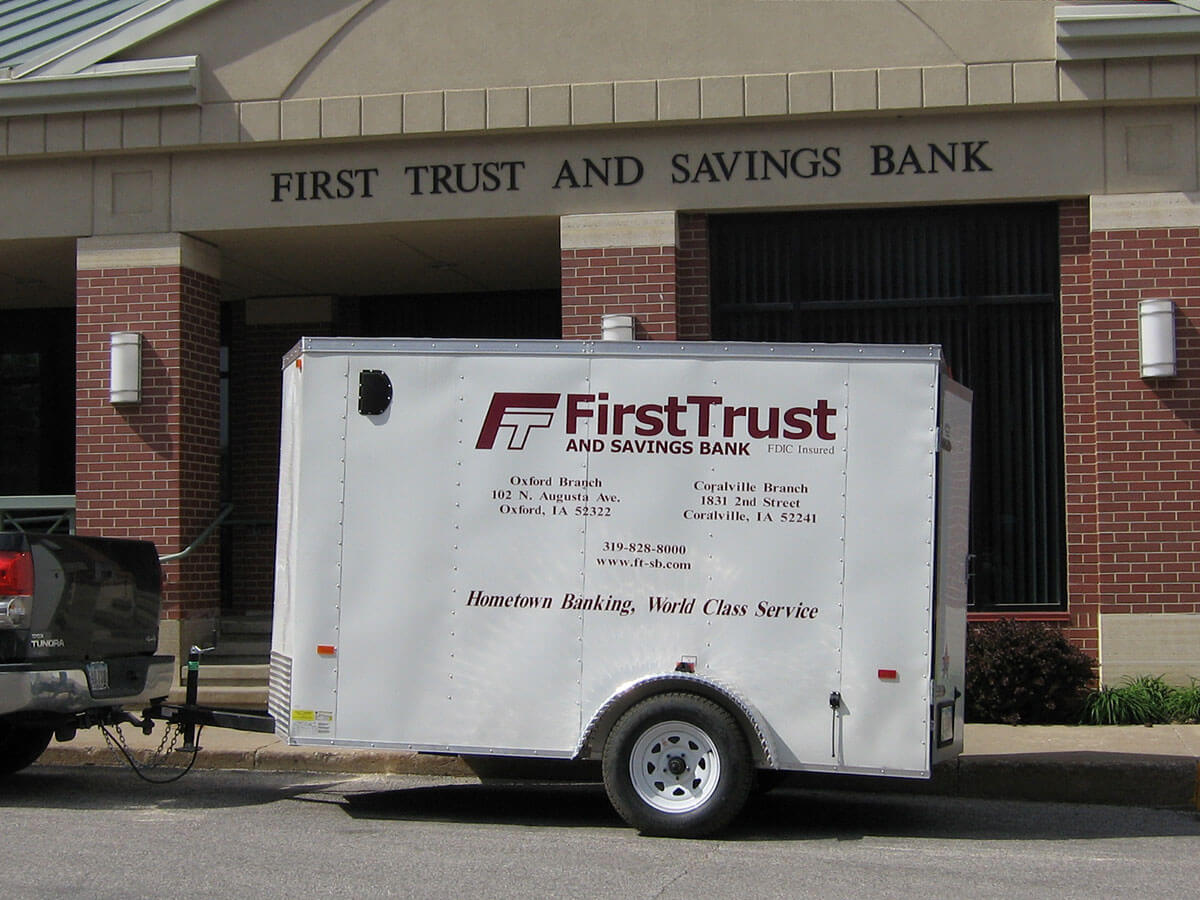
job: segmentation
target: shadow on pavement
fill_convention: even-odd
[[[729,841],[858,840],[868,836],[928,837],[937,839],[1036,840],[1102,839],[1125,837],[1200,836],[1200,817],[1189,811],[834,791],[783,789],[752,797],[740,819],[719,838]],[[612,809],[601,785],[458,784],[347,794],[343,805],[349,815],[356,818],[556,827],[626,828]]]
[[[336,789],[345,779],[336,779],[321,783],[311,780],[304,782],[289,773],[271,773],[194,770],[178,781],[165,784],[149,783],[141,780],[127,769],[112,767],[70,767],[36,766],[0,781],[0,809],[30,807],[57,809],[107,809],[146,806],[181,809],[215,809],[260,806],[292,798]],[[177,770],[166,769],[153,775],[162,778]]]
[[[624,823],[613,810],[602,786],[594,784],[458,784],[347,794],[345,800],[346,811],[356,818],[413,820],[487,824],[545,825],[551,827],[624,827]]]

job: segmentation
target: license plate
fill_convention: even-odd
[[[109,690],[109,674],[107,662],[91,662],[86,665],[85,669],[90,689],[93,694]]]

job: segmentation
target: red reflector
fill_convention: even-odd
[[[22,551],[0,551],[0,596],[31,596],[33,592],[33,567],[31,553]]]
[[[316,649],[319,656],[336,656],[336,647],[333,645],[317,645]]]
[[[898,680],[898,671],[893,669],[878,669],[878,677],[882,680]]]

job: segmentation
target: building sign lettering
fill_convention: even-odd
[[[941,144],[930,143],[923,148],[906,145],[900,153],[897,148],[885,144],[871,145],[874,163],[871,175],[937,174],[947,172],[991,172],[992,168],[978,155],[989,141],[964,141]]]
[[[526,167],[525,161],[479,161],[470,163],[441,164],[406,166],[403,170],[409,193],[414,196],[425,194],[446,194],[505,191],[518,191],[518,173]]]
[[[833,145],[672,153],[666,160],[649,160],[626,154],[561,159],[553,169],[537,170],[526,160],[479,160],[464,162],[431,162],[402,166],[397,176],[375,167],[271,171],[268,193],[271,203],[372,199],[387,186],[398,185],[402,193],[415,197],[483,193],[518,192],[535,181],[555,191],[624,188],[656,182],[675,186],[762,182],[802,181],[839,178],[848,172],[843,147]],[[953,174],[979,175],[995,171],[985,152],[988,140],[966,140],[921,144],[871,144],[864,159],[870,167],[860,174],[872,176],[941,176]]]
[[[841,174],[840,147],[804,147],[799,149],[727,151],[707,152],[695,158],[686,153],[677,153],[672,158],[672,184],[698,183],[715,183],[742,180],[751,182],[793,178],[835,177]]]
[[[379,168],[364,168],[352,169],[344,168],[333,172],[326,170],[314,170],[290,172],[276,172],[271,174],[273,185],[272,202],[281,202],[286,199],[301,201],[328,199],[349,199],[357,197],[372,198],[372,179],[379,174]]]

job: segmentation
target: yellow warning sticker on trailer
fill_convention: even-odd
[[[293,709],[291,715],[290,732],[292,736],[332,736],[334,716],[333,711]]]

